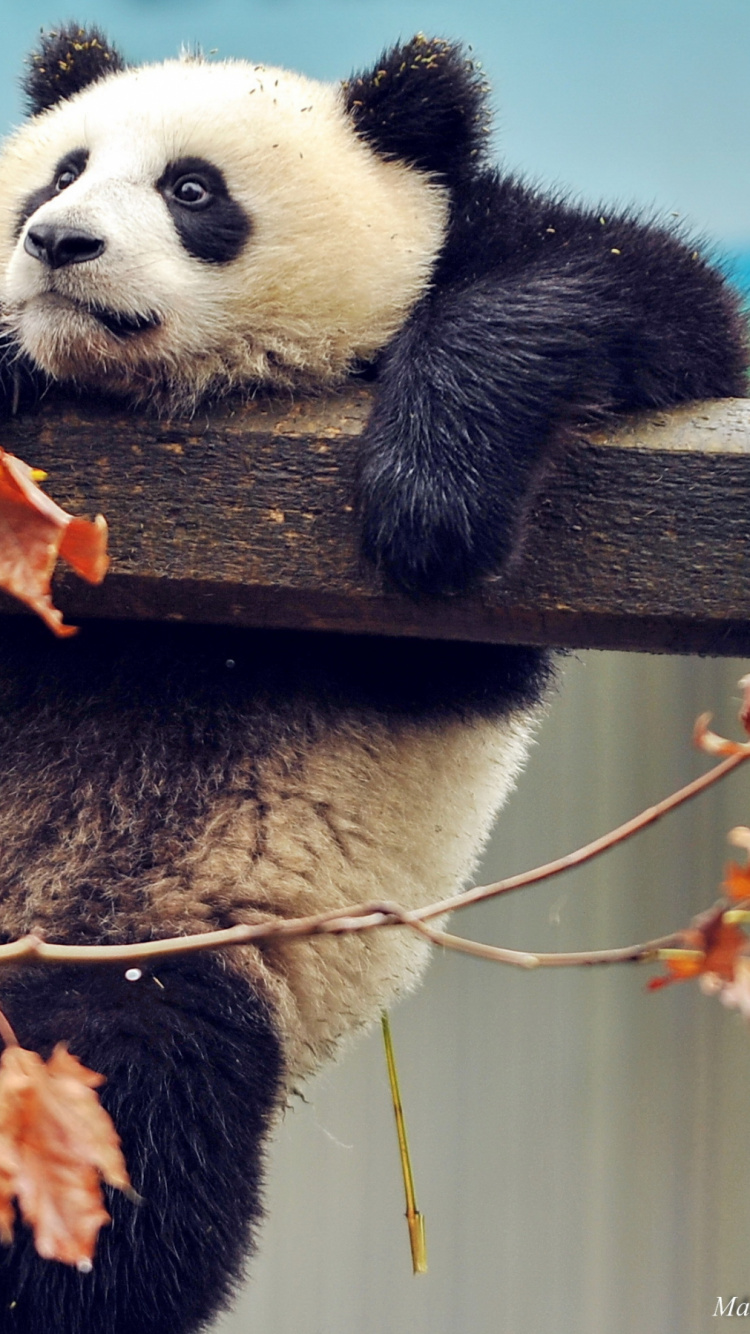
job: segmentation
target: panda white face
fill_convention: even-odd
[[[0,158],[0,299],[7,325],[24,352],[49,375],[189,408],[203,394],[262,384],[330,384],[344,376],[354,360],[370,358],[392,338],[427,285],[446,230],[447,192],[404,163],[383,160],[357,136],[344,107],[340,89],[277,70],[236,62],[214,63],[187,59],[115,73],[34,118],[7,142]]]

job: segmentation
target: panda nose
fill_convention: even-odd
[[[32,257],[55,269],[92,260],[101,255],[105,248],[105,240],[85,231],[58,225],[40,223],[29,229],[24,240],[24,249]]]

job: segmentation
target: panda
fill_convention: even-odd
[[[42,38],[24,80],[30,115],[0,151],[0,408],[26,412],[52,388],[124,399],[146,412],[186,414],[225,395],[320,393],[356,376],[373,382],[376,400],[359,452],[356,505],[365,556],[409,597],[445,598],[498,573],[520,547],[530,500],[554,451],[627,410],[744,393],[748,341],[738,301],[719,273],[676,231],[624,213],[582,209],[498,171],[487,158],[487,88],[461,46],[417,35],[338,87],[274,68],[192,56],[131,68],[99,30],[69,25]],[[167,625],[87,624],[78,639],[59,642],[20,618],[0,641],[0,939],[10,941],[30,931],[70,944],[135,942],[391,899],[408,907],[444,897],[465,882],[524,757],[550,681],[550,660],[537,648]],[[112,1192],[92,1274],[37,1258],[25,1227],[0,1257],[0,1334],[185,1334],[205,1328],[232,1296],[261,1221],[264,1146],[285,1103],[301,1081],[417,981],[426,961],[425,942],[392,928],[353,937],[318,937],[145,962],[136,982],[117,965],[30,967],[0,970],[0,1002],[23,1043],[46,1055],[57,1040],[108,1079],[102,1096],[120,1134],[140,1204]]]

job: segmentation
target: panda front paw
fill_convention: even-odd
[[[476,497],[465,489],[442,480],[428,485],[421,479],[411,479],[396,484],[393,479],[366,477],[361,478],[359,506],[362,524],[362,542],[365,555],[402,589],[411,594],[447,595],[461,592],[504,564],[512,548],[511,533],[505,516],[487,514]]]

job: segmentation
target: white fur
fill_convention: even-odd
[[[358,903],[389,900],[411,907],[440,899],[458,890],[472,872],[493,819],[513,783],[527,750],[530,716],[491,721],[450,718],[416,722],[364,707],[345,707],[314,722],[315,711],[297,716],[296,705],[258,701],[257,713],[266,712],[267,742],[260,750],[248,739],[257,734],[258,718],[250,714],[248,738],[237,732],[237,753],[202,822],[184,840],[152,823],[146,779],[142,806],[133,809],[128,781],[111,781],[105,797],[95,769],[99,758],[103,773],[117,772],[98,723],[82,714],[70,720],[66,743],[72,754],[90,757],[72,799],[67,765],[60,760],[59,717],[54,707],[32,721],[19,740],[23,752],[35,755],[34,765],[11,766],[2,777],[0,837],[7,872],[3,893],[3,931],[12,939],[34,930],[51,940],[124,940],[194,933],[229,924],[323,912]],[[228,963],[247,972],[273,1002],[291,1079],[314,1068],[347,1034],[374,1020],[382,1008],[416,983],[428,958],[425,940],[402,928],[380,928],[363,935],[307,938],[232,951]],[[39,829],[57,828],[56,840],[39,847]],[[151,785],[158,781],[158,769],[145,766]],[[93,882],[101,889],[92,899],[85,888]],[[133,860],[133,848],[150,854]],[[71,810],[61,827],[60,809]]]
[[[9,325],[28,354],[55,378],[72,378],[140,398],[166,396],[175,405],[189,406],[202,394],[262,383],[327,385],[343,377],[354,359],[372,357],[395,333],[426,286],[446,229],[446,192],[403,163],[381,161],[354,132],[344,110],[340,89],[279,70],[244,63],[185,59],[114,74],[33,119],[8,140],[0,157],[0,299]],[[204,156],[222,170],[230,191],[250,215],[253,230],[240,257],[226,265],[208,264],[185,253],[156,184],[168,162],[186,155]],[[27,225],[16,239],[17,218],[26,196],[50,182],[56,165],[66,153],[84,147],[91,155],[80,178],[34,213],[34,223],[54,221],[91,231],[106,240],[106,251],[96,260],[52,270],[23,251]],[[84,308],[92,304],[131,314],[158,313],[162,326],[127,339],[113,337]]]
[[[351,718],[302,755],[277,754],[265,764],[262,781],[267,812],[263,857],[242,884],[254,916],[264,909],[281,918],[341,908],[351,903],[390,900],[412,908],[457,892],[474,870],[493,821],[515,781],[528,750],[530,719],[518,717],[502,722],[463,722],[456,719],[429,726]],[[417,983],[428,961],[426,941],[404,928],[379,928],[363,935],[307,938],[263,947],[265,975],[287,1044],[286,1058],[292,1079],[313,1069],[349,1035],[376,1019],[382,1011]],[[226,812],[224,828],[231,837],[230,847],[212,839],[203,870],[207,910],[215,912],[216,885],[241,853],[243,834],[254,847],[258,828],[253,818],[244,826]]]

